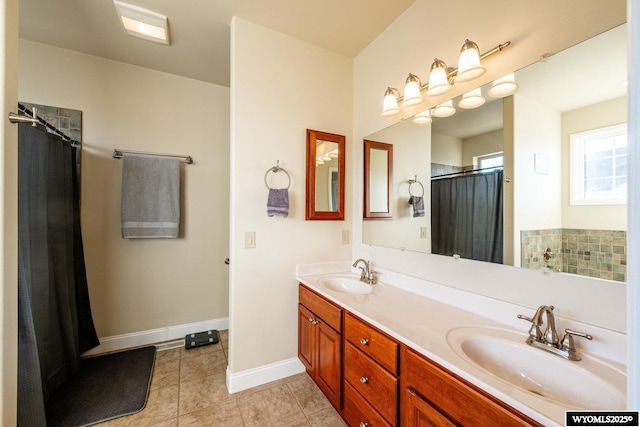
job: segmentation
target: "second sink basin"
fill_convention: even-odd
[[[583,359],[577,362],[564,359],[558,356],[530,346],[525,343],[526,336],[508,330],[479,327],[462,327],[451,330],[447,336],[447,341],[452,350],[462,358],[492,375],[509,384],[544,398],[560,404],[582,409],[624,409],[626,404],[626,375],[612,366],[597,359],[583,354]]]
[[[318,279],[317,283],[329,289],[339,292],[361,295],[372,293],[372,286],[359,280],[357,276],[344,275],[342,276],[332,276],[322,277]]]

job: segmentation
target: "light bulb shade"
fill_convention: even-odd
[[[480,58],[479,49],[476,43],[467,39],[463,45],[459,57],[457,74],[455,78],[456,82],[463,82],[472,80],[484,74],[487,70],[480,64]]]
[[[321,159],[326,162],[330,162],[332,159],[332,157],[328,154],[326,154],[322,156]]]
[[[414,123],[422,125],[427,124],[432,122],[431,111],[427,110],[417,114],[413,119]]]
[[[456,111],[454,107],[453,108],[452,100],[450,100],[438,105],[433,109],[432,114],[433,116],[442,118],[452,116]]]
[[[519,86],[515,81],[513,72],[500,78],[494,81],[491,88],[488,90],[488,94],[493,97],[498,98],[502,98],[513,94],[518,90]]]
[[[409,74],[409,76],[407,77],[404,89],[404,96],[403,105],[410,106],[418,104],[422,102],[423,98],[420,92],[421,90],[421,84],[420,80],[417,76],[413,74]]]
[[[436,96],[447,92],[451,87],[447,74],[447,67],[444,61],[440,60],[436,58],[432,64],[429,76],[429,80],[428,84],[427,95],[432,96]]]
[[[321,165],[325,163],[321,158],[317,158],[316,161],[316,165]]]
[[[471,109],[479,107],[485,103],[485,99],[482,95],[481,88],[477,88],[464,94],[462,98],[458,103],[458,107],[465,109]]]
[[[400,109],[398,105],[398,99],[394,92],[395,90],[397,93],[397,90],[392,88],[387,88],[384,97],[383,105],[383,109],[382,116],[388,116],[396,114],[400,112]]]

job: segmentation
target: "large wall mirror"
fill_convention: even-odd
[[[344,220],[345,167],[345,137],[342,135],[307,129],[306,152],[306,220]]]
[[[481,88],[486,103],[478,108],[466,110],[459,108],[452,117],[434,118],[431,124],[419,125],[408,119],[365,138],[388,142],[394,145],[395,169],[391,201],[402,210],[390,222],[363,221],[363,241],[367,244],[447,255],[456,254],[456,249],[442,252],[438,234],[452,235],[451,230],[441,233],[430,214],[443,192],[441,184],[452,177],[498,174],[502,185],[496,197],[502,205],[501,230],[490,230],[493,237],[502,243],[500,260],[480,259],[519,267],[539,269],[546,268],[554,271],[622,282],[626,282],[626,205],[613,201],[582,203],[572,195],[571,182],[582,182],[587,193],[626,192],[625,158],[626,154],[626,138],[612,136],[602,143],[582,146],[581,162],[590,161],[594,168],[604,168],[612,173],[609,180],[589,180],[591,171],[580,177],[572,157],[576,152],[576,136],[626,123],[626,23],[516,72],[514,77],[521,87],[515,95],[502,99],[486,97],[486,87]],[[407,206],[409,180],[415,177],[425,185],[426,218],[412,218]],[[474,174],[463,173],[470,169],[484,169]],[[481,239],[485,238],[464,234],[466,238]]]

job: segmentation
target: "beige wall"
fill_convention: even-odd
[[[0,5],[0,56],[3,62],[0,67],[0,92],[2,125],[0,153],[0,186],[2,193],[0,200],[0,275],[2,279],[2,289],[0,293],[0,317],[2,324],[0,331],[0,345],[2,349],[0,353],[0,424],[7,426],[16,425],[17,391],[17,237],[17,125],[9,123],[6,118],[10,112],[16,112],[18,71],[18,0],[1,0]]]
[[[503,151],[503,129],[490,132],[463,139],[462,166],[469,166],[474,165],[473,161],[475,157],[491,154]]]
[[[23,101],[78,109],[83,111],[82,193],[81,217],[90,295],[94,318],[99,336],[105,337],[228,317],[228,271],[222,260],[228,256],[229,118],[229,89],[214,85],[78,53],[21,40],[19,98]],[[122,239],[120,224],[120,195],[122,162],[111,157],[114,148],[191,155],[196,163],[182,166],[182,191],[181,238],[174,240]]]
[[[431,134],[431,162],[435,163],[463,167],[462,159],[463,147],[461,139],[445,135],[435,134]]]
[[[351,246],[341,244],[341,231],[349,229],[353,205],[351,196],[351,175],[346,178],[346,221],[305,221],[305,153],[307,128],[345,135],[347,172],[351,167],[354,143],[351,136],[352,114],[352,61],[347,58],[234,17],[231,33],[231,254],[230,301],[230,347],[229,370],[231,375],[270,364],[297,357],[297,288],[295,264],[350,259]],[[267,190],[263,181],[264,173],[278,161],[291,175],[289,218],[266,217]],[[244,232],[256,232],[256,248],[244,249]]]
[[[571,206],[570,201],[570,138],[571,134],[627,122],[627,97],[621,97],[601,103],[562,113],[562,178],[563,182],[562,189],[562,226],[566,228],[578,228],[612,230],[627,230],[627,205],[609,205]]]
[[[459,5],[454,2],[433,3],[427,0],[417,1],[362,52],[354,60],[354,139],[356,143],[352,174],[354,181],[354,212],[362,212],[362,138],[470,89],[537,61],[543,52],[556,52],[623,22],[626,10],[624,2],[568,0],[561,2],[546,0],[529,3],[495,0],[489,9],[484,2],[468,2],[464,14],[459,14]],[[353,220],[354,240],[352,258],[372,259],[374,265],[508,301],[533,309],[548,302],[548,296],[553,295],[557,314],[619,330],[626,329],[625,286],[597,282],[583,278],[554,275],[544,276],[535,271],[467,260],[455,260],[451,258],[361,244],[362,218],[357,214]],[[407,109],[398,116],[386,117],[381,116],[383,94],[388,85],[400,88],[409,72],[418,73],[424,81],[432,59],[436,56],[454,65],[461,45],[466,37],[471,37],[484,51],[510,38],[512,46],[487,60],[488,72],[476,81],[457,85],[448,93]],[[575,20],[576,10],[580,11],[580,25],[568,29],[566,22]],[[456,16],[456,25],[452,26],[441,16]],[[511,15],[527,15],[528,20],[512,20]],[[601,301],[609,301],[604,308]]]
[[[518,267],[521,263],[521,252],[520,231],[525,230],[560,228],[562,215],[560,199],[561,179],[561,165],[560,134],[561,124],[559,112],[515,94],[513,102],[513,119],[514,145],[513,149],[514,169],[512,182],[504,185],[513,185],[514,203],[513,263]],[[537,173],[534,168],[536,154],[545,157],[548,162],[548,174]],[[533,116],[537,120],[530,120]]]

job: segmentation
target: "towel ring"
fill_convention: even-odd
[[[412,185],[418,183],[422,190],[422,194],[419,196],[417,197],[423,197],[425,192],[423,184],[419,181],[418,182],[417,177],[416,175],[416,179],[411,180],[408,180],[409,184],[409,192],[410,196],[415,196],[411,191],[411,187]]]
[[[281,171],[285,173],[288,179],[288,184],[286,188],[287,190],[290,188],[291,182],[291,178],[288,172],[283,168],[279,167],[279,161],[278,161],[276,166],[274,166],[268,169],[265,174],[264,179],[265,184],[268,189],[272,189],[269,185],[267,179],[269,173],[271,172],[276,173]]]

